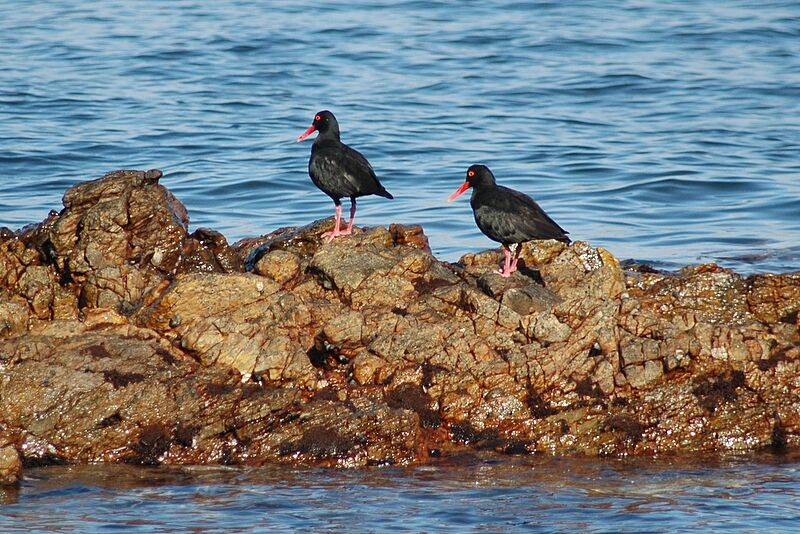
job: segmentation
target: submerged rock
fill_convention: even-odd
[[[332,226],[329,219],[229,245],[221,234],[204,228],[189,235],[187,210],[159,183],[160,171],[118,171],[68,190],[63,209],[36,226],[0,234],[0,478],[16,481],[15,459],[30,463],[115,461],[147,464],[296,462],[336,466],[418,463],[466,447],[521,453],[626,455],[793,447],[800,444],[800,361],[800,274],[757,275],[746,278],[714,265],[690,267],[675,273],[624,270],[610,252],[582,243],[532,242],[524,246],[519,271],[507,280],[492,273],[503,257],[499,251],[469,254],[453,265],[434,259],[420,226],[359,229],[326,245],[321,234]]]

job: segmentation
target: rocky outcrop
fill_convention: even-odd
[[[74,187],[64,195],[64,208],[38,225],[0,235],[0,479],[16,481],[20,464],[109,461],[151,464],[296,462],[338,466],[417,463],[467,447],[513,453],[616,455],[787,448],[800,445],[800,274],[742,276],[714,265],[692,266],[675,273],[623,268],[610,252],[582,243],[526,243],[519,272],[507,279],[492,273],[502,257],[499,251],[469,254],[453,265],[434,259],[421,228],[396,225],[361,230],[325,245],[320,235],[332,226],[331,218],[300,228],[286,228],[229,246],[221,234],[203,228],[189,235],[187,210],[159,183],[160,171],[119,171]]]

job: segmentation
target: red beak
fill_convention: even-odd
[[[315,131],[316,131],[316,127],[312,124],[306,131],[297,138],[296,142],[300,142],[304,140]]]
[[[470,186],[470,183],[466,180],[455,192],[448,197],[448,202],[449,202],[455,199],[465,192]]]

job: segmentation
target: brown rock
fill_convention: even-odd
[[[557,317],[551,312],[543,312],[536,315],[529,328],[529,335],[534,339],[540,342],[553,343],[566,341],[570,337],[571,330],[569,326],[559,321]]]
[[[301,262],[299,257],[294,253],[284,250],[279,249],[268,253],[261,257],[256,264],[254,270],[257,274],[269,278],[282,285],[299,276],[301,269]]]
[[[454,266],[434,259],[420,227],[361,228],[328,244],[320,235],[332,225],[331,218],[299,228],[286,228],[229,246],[222,235],[206,228],[187,236],[185,210],[158,182],[158,172],[120,171],[67,192],[64,211],[19,232],[0,232],[0,399],[0,426],[26,461],[120,461],[149,464],[298,462],[334,466],[420,463],[428,460],[429,448],[445,454],[466,447],[521,454],[650,454],[794,447],[800,444],[800,342],[797,274],[743,277],[716,266],[698,266],[671,273],[642,269],[624,272],[612,254],[584,243],[537,242],[524,245],[519,271],[507,279],[492,274],[503,259],[499,250],[466,255]]]
[[[53,303],[55,291],[54,286],[58,284],[55,275],[52,269],[42,266],[30,266],[25,270],[17,283],[16,289],[18,293],[27,299],[35,316],[40,319],[47,319],[51,318],[51,307]]]
[[[19,454],[14,446],[8,444],[6,445],[0,445],[0,486],[14,485],[19,481],[22,470],[22,463]]]
[[[391,366],[385,360],[366,351],[362,351],[352,361],[352,371],[353,379],[359,384],[363,385],[383,382],[387,377],[386,368]]]
[[[28,324],[31,319],[30,314],[30,309],[26,300],[17,295],[11,294],[5,291],[0,291],[0,339],[21,334],[27,330]]]
[[[418,225],[404,225],[392,223],[388,229],[395,245],[406,245],[430,253],[431,251],[427,237],[424,233],[422,226]]]
[[[170,287],[157,302],[137,314],[136,318],[143,325],[161,331],[183,325],[192,317],[205,318],[217,316],[228,316],[238,313],[244,318],[252,307],[257,307],[267,297],[278,291],[278,285],[271,281],[251,274],[234,274],[228,275],[213,273],[215,274],[193,274],[181,276]]]
[[[300,258],[307,259],[318,249],[323,239],[322,233],[333,229],[334,217],[315,221],[303,227],[288,227],[280,228],[261,237],[243,239],[232,246],[244,260],[243,264],[246,271],[250,272],[254,270],[257,263],[264,255],[274,250],[287,250],[293,252]]]
[[[543,287],[536,285],[529,285],[519,288],[511,288],[503,294],[501,303],[521,315],[526,315],[538,312],[546,312],[550,310],[557,304],[561,302],[560,297]]]
[[[128,262],[135,264],[140,268],[154,268],[163,273],[170,273],[178,263],[186,236],[188,216],[184,207],[171,193],[157,183],[161,175],[160,171],[116,171],[97,180],[76,185],[66,192],[63,200],[65,208],[53,225],[49,238],[58,257],[65,260],[58,262],[61,269],[68,269],[71,276],[79,280],[91,271]]]
[[[747,293],[747,303],[749,309],[759,321],[766,323],[774,323],[779,322],[791,324],[798,324],[798,310],[800,310],[800,273],[794,273],[780,276],[771,274],[753,276],[746,280],[750,287]]]
[[[27,249],[23,243],[15,234],[0,236],[0,286],[9,288],[15,286],[27,266],[38,259],[38,255]]]
[[[348,297],[371,275],[386,276],[396,263],[396,258],[381,253],[386,246],[374,244],[352,247],[351,240],[336,241],[319,249],[312,259],[310,267],[319,277],[321,283],[325,288],[341,290]]]
[[[81,293],[81,302],[88,308],[111,308],[125,314],[130,314],[141,306],[146,291],[156,285],[160,278],[153,279],[152,274],[135,268],[129,265],[102,267],[87,274]]]
[[[685,268],[676,276],[664,277],[649,287],[642,302],[646,306],[657,309],[660,315],[670,317],[690,313],[702,320],[712,323],[722,323],[726,322],[741,323],[751,319],[747,304],[746,284],[743,278],[729,270],[711,264]]]
[[[203,272],[218,272],[225,273],[242,272],[243,268],[241,260],[237,253],[228,244],[224,236],[220,233],[207,228],[199,228],[184,241],[180,262],[175,271],[180,274]]]
[[[587,243],[578,241],[565,248],[553,261],[542,266],[540,270],[545,287],[556,293],[564,299],[605,296],[613,298],[619,296],[625,288],[624,278],[619,261],[605,249],[590,247]]]
[[[563,300],[559,296],[538,284],[535,280],[519,272],[514,273],[511,277],[505,278],[493,272],[482,274],[477,280],[477,285],[488,295],[501,302],[505,306],[522,315],[549,310]]]

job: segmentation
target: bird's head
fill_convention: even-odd
[[[468,188],[473,187],[479,188],[485,186],[490,186],[495,184],[495,178],[492,172],[486,165],[476,164],[470,166],[466,173],[466,180],[448,199],[449,202],[455,199],[465,192]]]
[[[338,123],[333,113],[327,110],[323,110],[316,113],[313,121],[310,127],[296,139],[298,143],[304,140],[314,132],[318,131],[320,136],[330,132],[335,132],[338,138]]]

